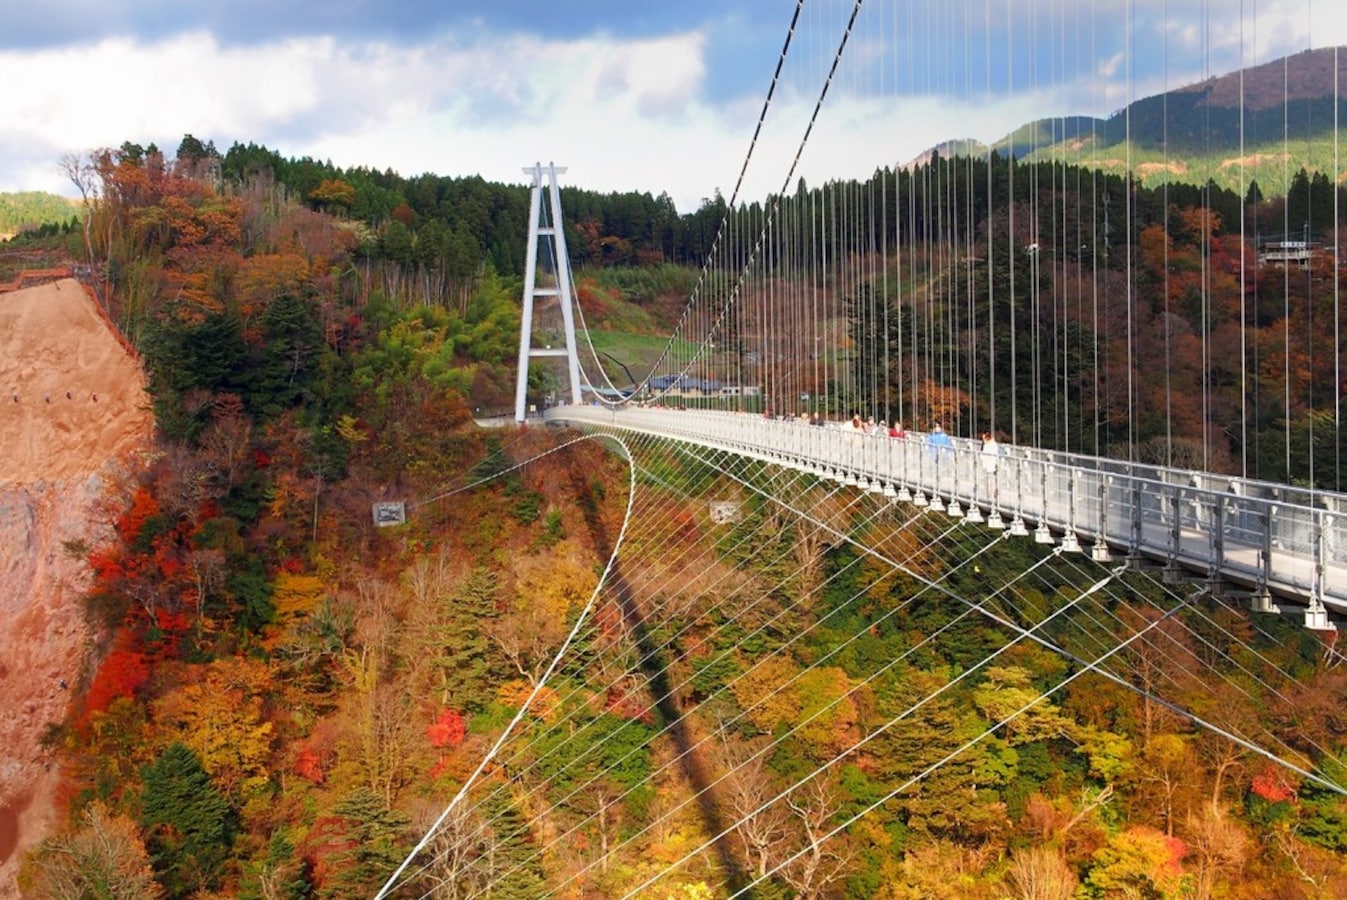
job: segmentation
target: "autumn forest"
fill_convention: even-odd
[[[800,515],[767,500],[779,472],[743,460],[728,474],[692,452],[651,442],[626,459],[602,442],[549,430],[478,428],[473,416],[508,407],[514,387],[528,190],[479,180],[340,168],[251,145],[219,150],[189,135],[172,155],[131,143],[63,161],[83,197],[80,215],[8,241],[0,266],[67,265],[81,270],[144,365],[157,429],[155,453],[110,496],[102,541],[67,546],[92,572],[83,612],[99,637],[47,742],[62,772],[62,827],[26,857],[21,883],[34,897],[371,898],[532,693],[584,610],[573,646],[523,718],[524,739],[496,760],[423,863],[424,878],[394,896],[613,897],[649,881],[642,898],[719,898],[762,875],[756,898],[1327,898],[1347,895],[1347,761],[1347,671],[1333,647],[1289,616],[1258,616],[1210,597],[1194,600],[1148,572],[1115,572],[1026,543],[980,539],[866,496],[851,501],[813,480],[790,485]],[[1302,220],[1319,238],[1333,233],[1334,188],[1322,174],[1304,173],[1286,197],[1241,196],[1215,186],[1148,188],[1107,176],[1117,247],[1134,238],[1142,324],[1136,359],[1107,358],[1105,379],[1136,366],[1142,408],[1206,389],[1220,417],[1240,408],[1240,310],[1259,366],[1249,447],[1189,404],[1141,423],[1147,448],[1173,427],[1180,447],[1217,446],[1214,468],[1248,455],[1263,475],[1341,489],[1321,423],[1339,390],[1319,323],[1332,314],[1334,267],[1326,261],[1242,298],[1232,272],[1257,261],[1237,222]],[[562,190],[581,303],[594,329],[668,336],[727,210],[719,195],[681,215],[666,195],[608,195]],[[938,232],[895,200],[934,184],[1035,183],[1028,163],[935,159],[889,178],[904,266],[939,266]],[[1041,443],[1111,453],[1126,439],[1126,397],[1077,390],[1041,430]],[[1078,258],[1030,272],[1028,260],[992,250],[990,287],[1017,277],[1054,297],[1076,281]],[[1029,350],[988,344],[944,371],[968,415],[992,402],[964,380],[986,357]],[[957,240],[977,242],[1009,220],[995,190],[976,200]],[[631,483],[641,497],[609,588],[587,609],[622,526]],[[406,500],[408,523],[377,529],[369,511],[377,500]],[[1044,192],[1076,190],[1078,173],[1040,164]],[[761,801],[830,763],[793,801],[761,812]],[[706,503],[729,496],[743,506],[737,523],[712,523]],[[1008,292],[1005,316],[1050,316]],[[1220,351],[1204,370],[1195,334],[1207,329]],[[895,294],[893,321],[926,328]],[[856,348],[881,337],[843,322]],[[671,547],[697,565],[666,572]],[[945,316],[948,344],[972,326]],[[1035,396],[1027,363],[1019,402]],[[1121,280],[1118,252],[1101,277]],[[731,213],[759,222],[762,204]]]

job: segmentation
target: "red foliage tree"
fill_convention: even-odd
[[[123,542],[130,545],[138,538],[146,522],[151,518],[159,514],[160,508],[149,488],[143,485],[135,491],[129,508],[116,520],[115,527],[118,535]]]
[[[437,749],[451,748],[459,746],[465,738],[467,731],[466,724],[461,713],[453,709],[443,709],[426,730],[427,738],[431,746]]]
[[[81,726],[85,726],[94,715],[104,712],[117,697],[133,697],[149,678],[149,665],[144,653],[131,649],[129,637],[122,637],[100,665],[84,698],[84,711],[80,719]]]
[[[1252,778],[1249,791],[1269,803],[1278,803],[1291,800],[1295,794],[1294,789],[1287,781],[1281,771],[1270,763],[1265,766],[1261,772]]]
[[[315,784],[321,785],[326,781],[326,774],[320,752],[312,747],[304,747],[299,751],[294,764],[294,769],[297,774]]]

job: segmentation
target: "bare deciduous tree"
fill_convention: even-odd
[[[358,722],[355,739],[358,743],[359,764],[367,786],[391,808],[399,792],[411,782],[416,769],[414,746],[421,734],[415,719],[413,706],[404,690],[399,685],[380,685],[360,698],[357,713]]]
[[[834,820],[842,805],[842,794],[829,773],[820,773],[788,795],[784,802],[792,814],[800,845],[795,859],[780,870],[782,878],[795,889],[800,900],[812,900],[826,896],[828,887],[846,878],[853,854],[844,834],[831,835]]]
[[[1009,871],[1009,881],[1018,900],[1071,900],[1078,886],[1078,879],[1059,849],[1044,845],[1035,845],[1018,850],[1013,854]]]
[[[765,740],[747,741],[723,733],[718,752],[719,762],[727,771],[723,796],[735,820],[734,833],[750,869],[759,878],[765,878],[777,861],[785,845],[788,815],[782,804],[767,804],[780,790],[765,765],[766,745]]]
[[[67,836],[52,838],[43,843],[33,858],[35,895],[65,900],[95,896],[119,900],[136,900],[162,897],[163,891],[155,880],[150,860],[135,823],[123,816],[111,814],[101,802],[95,801],[84,810],[78,830]]]
[[[83,219],[83,233],[88,263],[93,266],[92,229],[93,212],[98,200],[100,179],[91,154],[76,153],[72,152],[63,155],[58,162],[62,172],[72,183],[80,193],[84,212]]]
[[[509,863],[499,852],[499,839],[495,829],[467,804],[459,804],[454,807],[436,831],[425,851],[429,858],[424,868],[422,887],[429,895],[450,900],[470,900],[488,896],[502,867]],[[423,831],[428,829],[434,816],[428,813],[416,830]]]
[[[1190,865],[1193,872],[1193,897],[1197,900],[1209,900],[1216,895],[1216,887],[1228,876],[1235,876],[1242,870],[1248,858],[1250,849],[1248,836],[1240,823],[1227,816],[1222,808],[1215,803],[1210,803],[1195,814],[1189,816],[1187,822],[1187,842],[1190,849]]]

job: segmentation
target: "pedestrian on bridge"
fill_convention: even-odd
[[[999,443],[991,432],[984,432],[982,436],[981,458],[981,467],[985,473],[994,474],[997,468],[1001,451]]]
[[[927,441],[931,448],[931,454],[937,463],[951,455],[953,447],[952,440],[939,423],[935,423]]]

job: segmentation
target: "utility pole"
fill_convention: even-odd
[[[571,289],[571,272],[562,221],[557,176],[567,170],[549,163],[547,167],[537,164],[522,171],[532,176],[528,245],[522,302],[521,330],[515,416],[517,422],[524,422],[527,411],[526,398],[529,361],[533,358],[566,358],[572,404],[581,405],[582,396]],[[534,348],[531,343],[536,298],[557,298],[563,320],[564,348]],[[538,285],[538,261],[539,247],[542,240],[547,241],[553,266],[555,284],[543,286]],[[545,174],[547,179],[549,210],[546,225],[541,214]]]

